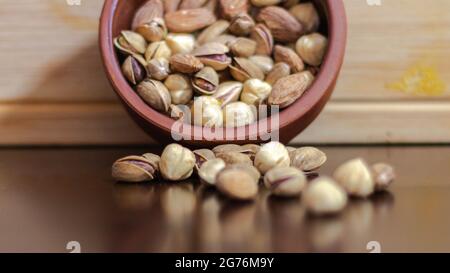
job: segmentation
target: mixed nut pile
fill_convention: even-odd
[[[248,144],[243,146],[232,144],[220,145],[211,150],[207,149],[191,150],[178,144],[170,144],[164,150],[161,156],[149,153],[139,156],[130,156],[117,160],[112,167],[112,177],[118,181],[129,182],[141,182],[155,180],[158,174],[164,179],[170,181],[180,181],[188,179],[195,173],[205,185],[215,187],[223,194],[232,199],[241,200],[252,200],[257,196],[259,189],[259,183],[262,179],[264,186],[278,197],[294,197],[303,195],[302,199],[309,211],[315,214],[330,214],[337,213],[345,208],[348,196],[361,197],[367,197],[377,191],[385,190],[395,180],[395,171],[389,164],[381,163],[370,166],[361,158],[354,159],[346,162],[336,169],[332,178],[320,176],[308,182],[315,173],[327,160],[326,154],[317,148],[311,147],[294,148],[285,146],[278,142],[270,142],[264,145]]]
[[[328,46],[328,38],[319,32],[320,17],[313,3],[295,0],[149,0],[137,10],[132,23],[132,30],[124,30],[114,41],[115,46],[125,58],[122,65],[123,74],[132,85],[143,100],[154,109],[178,119],[183,118],[179,106],[184,105],[190,108],[191,119],[186,121],[200,126],[211,127],[236,127],[254,123],[258,118],[255,108],[261,105],[277,106],[281,109],[288,107],[303,95],[312,84],[320,67]]]

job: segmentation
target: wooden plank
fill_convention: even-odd
[[[97,47],[97,20],[103,1],[99,0],[82,0],[82,6],[68,6],[64,0],[48,0],[44,1],[30,0],[1,0],[0,6],[0,58],[3,64],[0,68],[0,101],[37,101],[46,102],[67,101],[71,102],[90,101],[113,101],[115,98],[104,75]],[[419,61],[425,61],[434,64],[444,81],[450,86],[450,63],[446,61],[450,53],[450,18],[447,13],[450,8],[450,1],[446,0],[423,1],[419,0],[382,0],[382,5],[378,7],[368,6],[365,0],[345,0],[349,24],[349,38],[346,59],[342,74],[334,96],[335,100],[368,100],[417,99],[401,93],[386,90],[385,83],[397,80],[408,67]],[[449,92],[437,99],[450,98]]]
[[[107,103],[94,103],[90,104],[0,104],[0,127],[3,131],[0,135],[0,145],[53,145],[102,144],[106,145],[119,144],[154,144],[131,120],[120,105]],[[413,143],[420,142],[435,143],[450,142],[450,103],[417,102],[403,103],[362,103],[358,104],[350,103],[335,102],[329,104],[319,118],[302,134],[294,140],[294,144],[309,143]]]

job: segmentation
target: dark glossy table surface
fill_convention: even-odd
[[[323,147],[330,159],[320,174],[330,174],[339,163],[359,155],[372,162],[386,161],[396,165],[399,178],[390,191],[365,200],[352,200],[344,212],[338,216],[330,218],[317,218],[307,215],[300,199],[280,199],[271,197],[262,187],[258,199],[250,203],[238,203],[225,199],[214,191],[203,187],[195,180],[173,184],[156,182],[137,185],[115,184],[110,177],[110,165],[116,158],[130,154],[138,154],[153,150],[144,148],[4,149],[0,150],[0,252],[68,252],[65,245],[72,240],[80,243],[82,252],[322,252],[367,252],[367,244],[372,241],[378,242],[382,252],[450,252],[450,147],[434,147]]]

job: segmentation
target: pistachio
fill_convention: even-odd
[[[318,33],[314,33],[307,35],[303,36],[297,41],[296,46],[296,50],[300,57],[308,64],[314,66],[320,66],[327,50],[328,44],[328,39],[322,35]]]
[[[192,115],[194,125],[202,126],[211,128],[214,127],[222,127],[223,123],[223,116],[221,107],[220,102],[216,99],[212,97],[206,96],[200,96],[195,99],[193,104],[191,108],[191,117]]]
[[[129,31],[122,31],[120,35],[116,38],[115,37],[114,43],[117,49],[119,49],[122,53],[129,54],[144,54],[146,50],[147,47],[147,43],[145,39],[139,34],[135,32]]]
[[[348,194],[353,196],[360,197],[366,197],[370,195],[374,192],[375,184],[370,168],[367,164],[363,159],[358,158],[346,162],[337,168],[334,173],[333,176],[338,183],[346,190]]]
[[[169,59],[172,54],[170,49],[165,41],[162,41],[158,42],[154,42],[149,45],[145,53],[145,58],[147,62],[148,62],[153,59]]]
[[[223,112],[225,127],[238,127],[248,125],[253,123],[257,120],[254,112],[251,106],[243,102],[232,102],[224,107]]]
[[[277,5],[285,0],[251,0],[252,5],[256,6],[257,7],[261,7],[268,6]]]
[[[219,0],[219,5],[220,11],[222,15],[224,18],[229,20],[238,15],[243,13],[247,13],[250,7],[248,0]]]
[[[269,56],[273,54],[272,53],[274,45],[274,40],[271,31],[263,24],[257,24],[251,32],[251,38],[257,42],[257,45],[256,54]]]
[[[375,190],[378,191],[382,191],[387,189],[394,181],[396,176],[394,168],[390,165],[385,163],[378,163],[373,165],[372,166],[372,171],[375,184]]]
[[[301,58],[297,55],[295,51],[287,47],[277,45],[275,48],[274,53],[274,57],[276,62],[283,62],[288,64],[291,68],[294,73],[300,72],[304,70],[305,67],[303,62]]]
[[[289,155],[292,151],[293,152],[298,149],[295,147],[290,146],[286,146],[287,151],[288,149]]]
[[[204,65],[209,66],[213,68],[217,71],[225,70],[231,62],[231,59],[226,55],[229,51],[228,47],[220,43],[215,42],[211,42],[203,45],[195,49],[192,54],[198,58]]]
[[[126,60],[124,62],[122,66],[122,71],[124,75],[131,84],[135,85],[139,83],[145,79],[146,75],[146,71],[144,67],[132,56],[128,56]]]
[[[216,181],[216,185],[218,190],[222,193],[230,198],[238,200],[251,200],[255,198],[258,192],[258,185],[255,180],[254,176],[247,170],[242,168],[225,168],[217,174]]]
[[[169,90],[172,101],[173,104],[183,105],[187,104],[192,100],[193,96],[193,90],[189,79],[187,76],[180,74],[173,74],[168,76],[164,83],[168,90]]]
[[[243,88],[243,84],[241,82],[231,81],[226,81],[228,82],[221,83],[216,91],[213,96],[215,98],[221,103],[222,107],[226,106],[230,103],[238,101],[240,97]]]
[[[182,33],[190,33],[204,28],[216,22],[216,18],[214,14],[210,10],[203,8],[197,8],[199,9],[180,10],[172,12],[166,13],[165,18],[166,24],[168,28],[171,32]]]
[[[243,163],[239,163],[237,164],[229,165],[225,168],[230,169],[239,169],[243,170],[247,172],[253,177],[255,182],[258,183],[261,177],[261,173],[259,172],[257,168],[252,165]]]
[[[233,17],[229,26],[229,31],[233,34],[239,36],[246,36],[250,34],[251,30],[255,27],[255,23],[252,17],[246,13],[242,13]]]
[[[237,39],[237,37],[233,35],[227,34],[223,34],[219,36],[214,40],[214,42],[219,43],[225,45],[230,44],[228,43],[232,42]]]
[[[180,105],[176,105],[172,104],[169,107],[169,111],[167,114],[172,118],[178,121],[183,121],[184,123],[184,118],[187,116],[184,107],[183,109]]]
[[[307,179],[305,175],[299,170],[295,168],[291,167],[279,167],[271,169],[267,172],[264,178],[264,184],[274,195],[287,197],[298,196],[306,186]]]
[[[169,64],[167,60],[165,59],[153,59],[148,63],[147,68],[149,76],[154,79],[162,81],[168,77],[170,73]]]
[[[231,51],[235,56],[240,57],[249,57],[254,55],[256,51],[257,43],[253,40],[247,38],[241,37],[233,41],[228,44],[229,47]]]
[[[264,74],[267,74],[273,69],[274,63],[273,59],[267,56],[261,55],[257,55],[249,57],[249,60],[253,62],[255,64],[262,70]]]
[[[244,149],[243,153],[248,154],[253,161],[255,157],[258,152],[260,151],[261,147],[260,145],[254,144],[244,144],[246,145],[242,145],[243,150]]]
[[[207,161],[203,164],[201,166],[198,172],[201,181],[206,184],[209,185],[215,185],[216,183],[216,178],[218,173],[223,170],[226,166],[225,162],[221,159],[219,158],[215,158],[217,159],[212,159]]]
[[[320,177],[312,181],[305,191],[303,196],[305,205],[308,211],[314,214],[321,215],[335,214],[341,211],[345,208],[348,199],[346,194],[344,190],[336,183],[332,179],[324,177]]]
[[[129,156],[118,160],[113,164],[112,169],[112,176],[115,180],[125,182],[140,182],[149,181],[154,179],[157,168],[154,161],[149,160],[144,157],[140,156]]]
[[[275,64],[273,68],[268,74],[266,78],[266,82],[272,85],[273,85],[280,79],[289,76],[291,72],[291,68],[290,67],[287,63],[282,62],[278,62],[280,63]]]
[[[178,144],[170,144],[163,151],[159,165],[160,171],[164,179],[172,181],[179,181],[184,180],[188,178],[192,175],[195,164],[195,157],[193,153],[188,149]]]
[[[161,0],[149,0],[145,2],[145,4],[140,7],[135,14],[132,23],[132,29],[135,30],[156,18],[162,18],[164,14],[164,8],[163,4]]]
[[[320,23],[320,18],[318,13],[314,5],[315,4],[308,2],[310,3],[304,3],[298,4],[290,8],[289,11],[297,20],[299,22],[303,25],[305,33],[311,33],[317,31],[319,27]]]
[[[164,40],[167,35],[168,31],[163,18],[157,18],[153,19],[145,24],[141,25],[136,28],[136,32],[137,32],[143,36],[146,40],[150,42],[154,42]]]
[[[272,86],[269,84],[265,82],[258,79],[250,79],[245,82],[244,85],[240,100],[250,105],[254,105],[257,106],[263,104],[269,96],[272,90]]]
[[[245,164],[253,166],[253,162],[252,161],[248,155],[242,153],[236,152],[230,151],[232,152],[227,152],[219,153],[217,156],[217,158],[219,158],[223,160],[226,164],[226,165],[241,164]]]
[[[243,152],[243,150],[242,146],[235,144],[222,144],[224,145],[219,145],[213,148],[212,151],[215,153],[216,157],[220,154],[222,153],[233,152],[239,152],[239,153]]]
[[[195,73],[201,70],[204,66],[202,62],[194,56],[189,54],[176,54],[171,57],[169,61],[172,71],[186,74],[190,74]]]
[[[174,34],[172,33],[167,36],[166,41],[167,45],[169,46],[173,54],[187,54],[192,52],[195,46],[195,38],[193,35],[189,34]]]
[[[194,9],[202,7],[207,1],[208,0],[184,0],[180,3],[179,8],[179,10],[188,9]]]
[[[273,86],[272,91],[268,99],[268,105],[277,105],[281,108],[285,108],[289,106],[302,96],[305,91],[310,87],[314,80],[314,76],[308,71],[304,71],[306,72],[297,73],[283,78],[278,80]]]
[[[291,160],[291,166],[295,167],[303,171],[308,172],[316,170],[322,166],[327,160],[327,157],[325,153],[318,149],[313,147],[303,147],[293,151],[289,153]]]
[[[192,84],[195,89],[199,94],[204,95],[210,95],[214,94],[217,89],[219,85],[219,77],[217,73],[213,68],[209,67],[205,67],[196,74],[195,75],[192,80]]]
[[[228,21],[224,20],[219,20],[207,28],[202,31],[197,38],[197,42],[200,46],[206,43],[215,41],[216,38],[225,33],[228,28],[230,24]]]
[[[236,57],[237,58],[233,58],[233,62],[230,66],[230,72],[234,79],[238,80],[236,81],[244,82],[250,79],[254,78],[262,80],[264,79],[264,74],[260,68],[248,59]]]
[[[256,154],[254,163],[258,170],[263,174],[267,173],[271,169],[277,167],[290,167],[290,161],[289,154],[287,150],[284,145],[279,142],[269,142],[261,147],[260,151]]]
[[[159,162],[161,158],[157,155],[152,153],[146,153],[141,156],[143,157],[152,163],[153,166],[156,171],[159,171]]]
[[[199,149],[193,151],[194,154],[196,159],[195,168],[198,171],[204,163],[208,161],[216,158],[214,153],[211,150],[207,149]]]
[[[273,36],[276,41],[289,43],[290,42],[294,42],[302,35],[304,30],[302,25],[286,10],[280,7],[274,6],[270,6],[262,9],[258,16],[258,20],[265,23],[265,24],[270,30]]]
[[[137,92],[145,102],[149,104],[153,108],[158,111],[163,112],[167,112],[171,103],[171,97],[169,92],[165,86],[159,81],[148,79],[146,79],[137,86]]]

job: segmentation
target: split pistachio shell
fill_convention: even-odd
[[[239,164],[235,164],[229,165],[225,168],[230,169],[241,169],[245,171],[251,175],[254,179],[255,183],[258,183],[261,177],[261,174],[257,168],[252,165],[244,163],[237,163]]]
[[[120,35],[114,41],[115,46],[122,52],[126,54],[144,54],[147,48],[147,43],[145,39],[139,34],[135,32],[131,31],[122,31]]]
[[[251,79],[247,81],[244,84],[243,90],[241,96],[241,101],[246,103],[250,105],[254,105],[256,106],[260,105],[264,102],[266,101],[272,90],[272,86],[269,84],[263,81],[256,79]]]
[[[232,81],[228,81],[221,84],[220,84],[217,90],[214,94],[213,97],[215,98],[221,103],[222,107],[223,107],[233,102],[235,102],[239,100],[243,88],[243,84],[240,82]]]
[[[232,152],[226,152],[220,153],[216,156],[221,159],[228,165],[238,164],[242,164],[253,165],[253,163],[249,156],[245,154],[231,151]]]
[[[320,18],[318,13],[314,5],[315,4],[308,2],[310,3],[302,3],[294,6],[290,8],[289,12],[304,26],[305,33],[309,33],[317,31],[319,27],[320,23]]]
[[[307,210],[314,214],[321,215],[334,214],[338,213],[344,209],[346,205],[348,200],[347,195],[343,189],[335,182],[332,179],[324,177],[314,179],[306,189],[303,196],[304,200]]]
[[[258,152],[260,151],[261,147],[260,145],[254,144],[247,144],[240,146],[245,150],[241,152],[249,155],[252,160],[254,160],[255,157]]]
[[[187,104],[192,100],[193,96],[193,90],[190,81],[188,77],[182,74],[173,74],[168,76],[164,83],[168,90],[169,90],[172,101],[172,103],[179,105],[183,105]]]
[[[193,153],[188,149],[178,144],[170,144],[163,151],[159,165],[160,171],[164,179],[172,181],[179,181],[184,180],[188,178],[192,175],[194,169],[195,163],[195,157]]]
[[[167,35],[168,31],[165,22],[163,18],[154,18],[152,20],[141,25],[136,28],[136,32],[137,32],[143,36],[147,41],[152,42],[160,41],[165,39]]]
[[[244,82],[248,80],[253,78],[262,80],[265,78],[264,74],[260,68],[248,59],[237,57],[233,59],[233,63],[230,66],[230,72],[234,79],[238,80],[236,81]]]
[[[251,31],[254,27],[255,23],[252,17],[246,13],[241,13],[232,18],[229,28],[229,31],[233,34],[237,35],[238,36],[245,36],[249,35]]]
[[[334,173],[333,177],[347,192],[350,195],[358,197],[366,197],[370,195],[374,192],[375,186],[374,180],[372,176],[371,170],[365,161],[361,158],[357,158],[346,162],[337,168]]]
[[[199,149],[193,151],[194,155],[195,155],[196,161],[195,167],[197,171],[198,171],[203,164],[208,161],[216,158],[215,154],[211,151],[213,150],[205,149]]]
[[[206,184],[209,185],[215,185],[216,183],[216,178],[218,173],[223,170],[226,166],[225,162],[221,159],[219,158],[215,158],[217,159],[212,159],[205,162],[200,168],[198,173],[201,181]]]
[[[258,192],[258,186],[253,175],[244,169],[238,168],[226,168],[217,174],[216,183],[217,189],[222,193],[230,198],[238,200],[251,200],[255,198]]]
[[[157,172],[158,170],[159,172],[159,166],[160,156],[152,153],[146,153],[142,155],[145,158],[149,161],[153,163],[152,164]]]
[[[194,49],[196,41],[194,36],[190,34],[176,34],[172,33],[167,36],[166,41],[167,44],[170,48],[173,54],[186,54],[191,53]]]
[[[149,104],[153,108],[158,111],[163,112],[167,112],[171,103],[171,98],[170,94],[165,85],[158,81],[154,80],[147,79],[140,83],[137,87],[137,92],[145,102]]]
[[[227,55],[229,49],[226,45],[216,42],[210,42],[199,47],[194,50],[192,54],[198,58],[205,66],[209,66],[213,68],[217,71],[221,71],[227,68],[230,63],[231,63],[231,59]]]
[[[207,28],[202,31],[199,35],[197,39],[197,44],[201,45],[206,43],[215,41],[215,39],[224,33],[225,33],[228,28],[230,24],[228,21],[224,20],[219,20]]]
[[[167,59],[153,59],[149,61],[147,66],[148,74],[150,77],[156,80],[160,80],[160,81],[164,80],[169,76],[170,72],[169,64]]]
[[[277,168],[274,168],[267,172],[264,178],[264,184],[274,195],[287,197],[298,196],[302,192],[306,185],[307,179],[304,173],[296,168],[290,167],[281,167]]]
[[[128,56],[126,60],[124,62],[122,66],[122,71],[124,75],[131,84],[135,85],[139,83],[145,79],[147,73],[144,67],[132,56]]]
[[[372,171],[375,184],[375,190],[378,191],[382,191],[387,189],[394,181],[396,176],[394,168],[390,165],[385,163],[377,163],[372,166]]]
[[[271,169],[277,167],[290,167],[290,161],[289,154],[287,150],[284,145],[279,142],[269,142],[261,147],[260,151],[256,154],[255,159],[255,167],[257,167],[259,171],[263,174],[267,173]]]
[[[266,82],[272,85],[274,85],[278,80],[288,76],[291,74],[291,70],[290,66],[286,63],[282,62],[280,62],[276,64],[275,65],[271,71],[268,74],[266,78]]]
[[[212,150],[215,154],[217,157],[220,153],[231,152],[243,152],[243,150],[242,146],[235,144],[222,144],[224,145],[219,145],[213,148]]]
[[[165,41],[160,41],[158,42],[154,42],[149,45],[145,53],[145,58],[147,62],[148,62],[153,59],[164,59],[168,60],[172,54],[170,49]]]
[[[157,168],[154,161],[151,161],[141,156],[129,156],[118,160],[113,164],[112,169],[112,176],[115,180],[125,182],[140,182],[149,181],[154,179]]]
[[[243,102],[234,102],[225,106],[223,110],[224,122],[226,127],[238,127],[248,125],[253,123],[256,119],[253,109],[247,104]]]
[[[196,74],[195,75],[192,80],[192,84],[195,89],[199,94],[204,95],[211,95],[215,93],[219,85],[219,77],[217,73],[213,68],[209,67],[205,67]]]
[[[313,34],[303,36],[297,41],[296,46],[296,50],[299,56],[308,64],[314,66],[321,66],[322,62],[328,47],[328,39],[324,36],[318,33],[311,33]]]
[[[267,56],[259,55],[256,55],[249,57],[249,60],[253,62],[255,64],[262,70],[264,74],[268,74],[273,68],[274,67],[274,63],[273,59]]]
[[[211,128],[216,127],[223,127],[223,115],[221,106],[219,101],[213,97],[205,96],[200,96],[195,99],[193,104],[191,108],[191,117],[192,115],[194,125],[202,126]]]
[[[251,38],[257,42],[257,45],[256,54],[269,56],[273,54],[272,53],[274,45],[274,40],[272,35],[269,29],[263,24],[257,24],[251,32]]]
[[[318,149],[313,147],[303,147],[293,151],[289,153],[291,160],[291,166],[295,167],[303,171],[308,172],[316,170],[322,166],[327,160],[327,157],[325,153]]]

